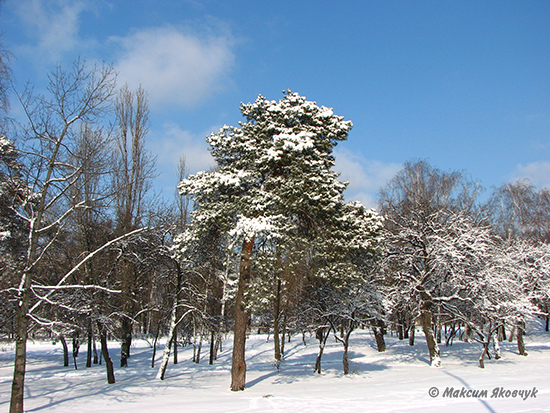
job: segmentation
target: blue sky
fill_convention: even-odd
[[[528,178],[539,187],[550,185],[550,1],[466,1],[319,1],[117,0],[4,0],[1,21],[5,47],[14,54],[12,66],[19,87],[28,79],[40,88],[57,61],[68,66],[78,55],[88,60],[113,62],[119,73],[119,84],[126,82],[134,88],[141,84],[149,94],[152,124],[148,140],[150,150],[157,156],[160,175],[155,188],[169,198],[176,183],[176,166],[180,155],[185,154],[191,173],[212,165],[204,137],[225,124],[235,125],[240,119],[239,102],[251,102],[260,94],[270,99],[280,99],[283,90],[291,89],[322,105],[329,107],[355,124],[347,141],[337,146],[337,168],[350,183],[345,197],[373,206],[377,191],[407,160],[425,159],[442,170],[464,170],[488,188],[519,178]]]

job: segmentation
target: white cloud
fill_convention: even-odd
[[[519,164],[516,168],[510,175],[510,179],[513,181],[524,179],[529,179],[535,186],[540,188],[543,187],[550,188],[550,162],[541,161],[530,163],[525,165]]]
[[[384,186],[389,180],[393,178],[402,167],[402,165],[395,163],[388,164],[374,160],[368,160],[358,153],[353,153],[348,150],[335,149],[336,166],[335,170],[341,172],[340,179],[349,181],[350,182],[346,191],[346,199],[351,200],[358,200],[368,207],[375,207],[377,194],[380,188]]]
[[[87,10],[95,9],[95,4],[87,0],[13,0],[8,3],[21,20],[23,28],[34,43],[30,45],[20,46],[19,52],[33,56],[35,61],[38,61],[37,56],[41,56],[52,62],[60,61],[65,53],[82,47],[83,41],[79,38],[80,20],[81,13]]]
[[[161,136],[156,136],[151,139],[154,144],[153,152],[157,157],[157,166],[169,173],[175,174],[175,172],[181,156],[185,156],[186,160],[186,166],[190,173],[195,173],[201,170],[207,170],[216,164],[210,153],[205,138],[208,133],[202,135],[198,135],[182,129],[176,124],[170,123],[164,125],[164,129]]]
[[[230,35],[225,34],[217,35],[209,34],[201,37],[170,26],[158,28],[150,28],[138,31],[127,37],[111,38],[122,47],[122,52],[116,64],[120,82],[127,82],[132,89],[141,84],[148,93],[150,106],[152,110],[176,106],[187,108],[200,104],[218,90],[223,88],[235,59],[232,49],[233,43]]]

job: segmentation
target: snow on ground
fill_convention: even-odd
[[[267,334],[251,335],[247,343],[247,390],[234,393],[229,390],[230,378],[231,340],[225,340],[223,352],[213,366],[208,365],[207,347],[203,349],[204,356],[199,365],[192,363],[192,346],[179,350],[179,364],[170,364],[164,382],[154,378],[158,370],[150,368],[151,349],[146,341],[137,339],[127,369],[115,368],[117,384],[107,385],[104,365],[85,369],[86,347],[82,346],[78,359],[79,369],[62,366],[62,347],[48,342],[37,342],[29,345],[25,400],[25,410],[31,412],[209,412],[430,412],[550,412],[550,333],[544,333],[538,324],[526,339],[529,356],[518,356],[515,343],[502,342],[503,358],[499,360],[487,360],[485,369],[479,369],[477,361],[481,350],[480,345],[455,341],[452,347],[441,346],[443,367],[429,368],[427,348],[421,332],[417,332],[417,343],[413,348],[393,337],[386,337],[387,352],[378,354],[372,337],[366,330],[353,332],[351,342],[351,374],[344,376],[342,372],[342,346],[330,337],[325,350],[322,375],[312,373],[318,348],[314,337],[309,337],[304,347],[300,336],[294,336],[286,346],[286,358],[279,371],[273,366],[273,341],[266,342]],[[0,411],[8,411],[12,377],[13,353],[4,343],[0,345]],[[487,390],[487,395],[479,398],[447,397],[452,388],[453,393],[467,395],[468,390]],[[513,390],[534,390],[536,398],[530,393],[526,400],[512,394]],[[111,355],[116,367],[119,360],[119,349],[111,342]],[[436,387],[439,393],[435,398],[428,394]],[[157,367],[163,351],[157,351]]]

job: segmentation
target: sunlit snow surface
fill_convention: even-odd
[[[179,350],[179,365],[169,365],[164,382],[154,378],[158,369],[150,369],[151,348],[145,340],[136,341],[128,368],[115,370],[117,384],[107,385],[104,365],[85,369],[86,347],[82,346],[78,360],[79,370],[75,371],[74,366],[62,367],[62,347],[49,342],[31,343],[29,347],[24,410],[31,412],[291,412],[535,412],[550,411],[550,333],[543,332],[540,323],[532,326],[526,341],[529,356],[518,356],[515,343],[502,342],[503,358],[499,360],[486,360],[485,369],[479,369],[477,361],[481,350],[479,344],[467,344],[455,340],[451,348],[442,345],[442,368],[429,368],[426,346],[421,331],[417,332],[417,343],[413,348],[393,337],[387,337],[388,350],[384,353],[377,353],[372,336],[366,330],[353,332],[351,340],[351,374],[344,376],[342,372],[342,347],[330,337],[323,358],[323,374],[313,374],[313,367],[318,348],[314,337],[307,337],[307,347],[302,344],[301,335],[294,336],[286,346],[286,358],[278,373],[272,362],[274,341],[266,342],[267,334],[251,335],[247,343],[247,390],[235,393],[229,391],[231,340],[225,340],[223,351],[212,367],[208,365],[207,344],[203,348],[203,358],[199,365],[192,363],[192,346]],[[0,355],[0,411],[8,411],[11,385],[13,351],[2,344]],[[490,398],[496,386],[508,390],[537,390],[536,398]],[[480,399],[442,397],[445,390],[451,387],[455,390],[488,390],[488,397]],[[116,367],[119,360],[119,349],[111,342],[111,352]],[[439,390],[439,397],[431,398],[428,392],[433,386]],[[161,345],[157,352],[157,367],[163,352]]]

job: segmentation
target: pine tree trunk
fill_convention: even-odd
[[[244,299],[251,277],[251,260],[254,243],[254,237],[251,240],[243,244],[239,273],[238,287],[236,297],[235,310],[234,340],[232,357],[231,382],[231,391],[237,391],[244,390],[246,383],[246,368],[245,355],[246,333],[249,317],[245,309],[245,304]]]

